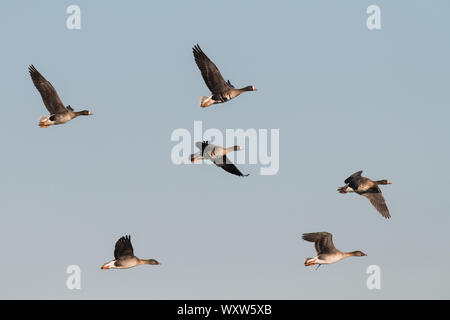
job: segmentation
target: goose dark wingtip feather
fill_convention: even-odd
[[[319,232],[303,233],[302,235],[302,239],[306,241],[313,242],[314,242],[324,237],[328,237],[332,235],[331,233],[323,231],[324,232]]]
[[[354,173],[345,180],[344,183],[348,184],[349,183],[353,180],[355,180],[355,178],[359,178],[363,172],[363,170],[359,170],[361,171],[358,171]]]
[[[195,44],[197,45],[194,45],[193,50],[195,52],[202,52],[201,48],[200,48],[199,44]]]
[[[43,78],[43,77],[39,72],[34,66],[32,63],[28,68],[29,73],[33,81],[34,82],[38,80],[38,78]]]
[[[200,61],[206,57],[207,58],[206,54],[204,53],[198,44],[194,46],[193,49],[194,58],[195,58],[197,65],[199,61]]]

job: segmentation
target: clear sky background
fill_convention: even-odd
[[[3,247],[0,268],[0,298],[128,299],[276,299],[343,298],[371,299],[418,298],[450,298],[449,209],[449,145],[450,3],[446,1],[157,1],[0,1],[1,80],[0,171],[0,239]],[[173,164],[169,156],[174,144],[169,137],[177,127],[193,131],[194,120],[202,120],[204,128],[280,129],[280,170],[276,176],[259,176],[259,165],[239,165],[248,178],[238,178],[211,166]],[[245,94],[230,102],[202,110],[197,99],[209,93],[194,62],[191,47],[197,43],[235,86],[255,85],[260,91]],[[96,115],[79,118],[65,125],[39,129],[36,119],[47,112],[26,70],[31,63],[54,85],[63,101],[78,110],[85,106]],[[332,231],[336,247],[344,251],[363,250],[369,256],[350,259],[314,270],[303,266],[303,258],[315,255],[313,244],[301,240],[302,232]],[[382,218],[365,198],[352,194],[340,195],[336,190],[347,176],[359,170],[372,179],[389,179],[394,184],[381,187],[393,217],[389,221]],[[162,266],[144,266],[127,270],[100,271],[100,265],[112,259],[115,241],[124,234],[131,234],[136,256],[161,260]],[[81,30],[66,29],[66,9],[71,3],[81,6]],[[66,289],[66,267],[73,264],[81,266],[81,290]],[[368,31],[366,8],[374,3],[381,7],[381,31]],[[366,268],[373,264],[381,267],[381,290],[366,289]]]

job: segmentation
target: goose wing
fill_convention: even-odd
[[[207,86],[213,95],[220,94],[229,91],[232,87],[228,84],[230,83],[225,81],[219,70],[216,66],[206,55],[197,44],[193,49],[194,58],[197,65],[201,72],[203,78]]]
[[[226,156],[227,155],[223,155],[222,157],[211,159],[215,165],[234,175],[246,177],[248,174],[245,175],[240,172],[237,168]]]
[[[358,187],[362,177],[361,176],[361,175],[363,171],[362,170],[353,174],[344,181],[344,183],[348,184],[352,189],[356,190]]]
[[[39,92],[46,107],[50,114],[69,112],[60,99],[55,89],[50,82],[45,79],[37,70],[32,64],[29,68],[29,72],[33,82],[35,86]]]
[[[366,197],[381,215],[387,219],[391,217],[387,206],[384,198],[380,189],[377,185],[376,185],[371,188],[365,192],[360,195],[362,195]]]
[[[195,145],[198,149],[202,150],[204,145],[206,144],[206,145],[210,143],[208,141],[204,141],[202,142],[196,142]]]
[[[316,232],[314,233],[304,233],[302,237],[304,241],[314,242],[317,253],[320,254],[332,253],[338,251],[335,247],[332,240],[332,234],[327,232]]]
[[[133,248],[131,243],[130,236],[129,234],[128,236],[124,236],[119,239],[116,243],[115,246],[114,255],[115,259],[119,259],[120,257],[129,256],[134,256]]]

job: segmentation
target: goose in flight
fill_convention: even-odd
[[[55,89],[50,82],[45,79],[37,70],[32,64],[29,68],[29,72],[33,82],[35,86],[41,95],[43,101],[50,115],[46,117],[42,116],[40,118],[38,124],[41,128],[45,128],[54,125],[63,124],[81,115],[92,115],[92,113],[87,110],[80,111],[76,112],[69,106],[64,106],[57,93]]]
[[[203,108],[208,107],[214,104],[226,102],[236,97],[242,93],[248,91],[258,91],[254,86],[247,86],[237,90],[229,81],[225,81],[219,70],[213,62],[211,61],[197,44],[197,45],[193,47],[193,52],[196,63],[201,72],[203,78],[212,95],[209,97],[202,96],[200,100],[200,106]]]
[[[111,269],[109,268],[123,269],[145,264],[154,265],[159,265],[160,263],[154,259],[140,259],[135,256],[134,255],[133,249],[130,238],[130,235],[121,237],[115,244],[114,257],[116,259],[102,265],[100,269]]]
[[[338,188],[338,191],[343,194],[345,193],[354,192],[367,198],[380,214],[387,219],[390,218],[390,214],[384,198],[380,189],[377,185],[385,185],[392,184],[391,182],[385,179],[383,180],[372,181],[371,179],[361,176],[363,171],[358,171],[350,176],[345,180],[346,186]]]
[[[227,153],[234,151],[239,151],[244,149],[238,146],[226,148],[211,144],[207,141],[201,142],[196,142],[196,147],[202,151],[190,155],[190,159],[192,163],[205,159],[209,159],[211,161],[217,166],[232,174],[245,177],[250,174],[243,175],[237,168],[226,156]]]
[[[318,265],[317,268],[324,264],[331,264],[339,261],[345,258],[352,256],[368,256],[361,251],[343,252],[335,248],[332,239],[332,234],[327,232],[315,232],[313,233],[304,233],[302,237],[304,241],[314,242],[315,248],[318,256],[311,258],[305,258],[304,262],[305,266],[312,266],[316,264]]]

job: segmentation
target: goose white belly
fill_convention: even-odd
[[[339,261],[343,259],[343,256],[339,254],[332,254],[330,255],[322,255],[318,256],[316,261],[314,262],[317,264],[331,264]]]

